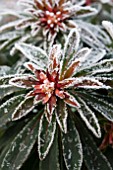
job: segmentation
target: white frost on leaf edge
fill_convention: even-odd
[[[113,23],[109,21],[104,20],[103,22],[102,20],[102,23],[103,27],[104,27],[111,37],[113,40]]]
[[[101,131],[100,126],[98,122],[98,120],[95,115],[90,109],[84,101],[80,98],[79,99],[87,110],[89,112],[91,112],[89,113],[93,116],[92,117],[94,120],[97,127],[97,133],[94,127],[92,127],[87,119],[84,115],[83,111],[81,109],[77,108],[78,112],[83,120],[86,124],[89,130],[91,130],[96,137],[100,138],[101,136]]]

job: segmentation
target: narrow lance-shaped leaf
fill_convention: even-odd
[[[5,50],[6,47],[7,49],[7,47],[12,45],[14,42],[18,40],[20,36],[15,36],[17,37],[13,37],[9,39],[4,42],[2,42],[2,44],[0,46],[0,50]]]
[[[61,169],[59,167],[59,162],[58,155],[59,157],[58,142],[58,135],[56,132],[55,137],[55,138],[53,142],[53,145],[52,145],[48,154],[44,160],[40,161],[39,170],[46,170],[44,169],[48,168],[48,170],[54,170],[52,169],[57,170]]]
[[[98,121],[98,120],[95,115],[94,113],[89,107],[86,103],[85,101],[78,97],[79,98],[77,98],[79,102],[81,107],[79,108],[77,108],[77,110],[79,113],[81,117],[86,124],[87,126],[93,133],[96,137],[101,137],[101,132],[100,127]]]
[[[32,111],[35,106],[34,103],[34,98],[32,97],[27,97],[29,98],[24,97],[26,98],[22,101],[20,103],[12,114],[12,120],[17,120],[23,117],[24,116],[25,116],[31,111]]]
[[[47,64],[47,55],[41,48],[33,46],[34,45],[22,43],[19,43],[15,45],[16,49],[17,49],[23,53],[25,57],[34,62],[40,67],[42,68],[46,68]]]
[[[0,36],[0,42],[3,41],[10,39],[15,39],[17,37],[22,35],[22,33],[18,31],[7,31],[9,32],[1,33]]]
[[[65,133],[67,132],[67,117],[68,115],[66,103],[65,104],[63,100],[59,100],[58,103],[58,105],[55,112],[57,121],[62,131]]]
[[[50,149],[53,142],[56,129],[56,120],[53,116],[51,123],[48,123],[47,119],[46,119],[45,115],[42,115],[39,126],[38,139],[38,148],[39,158],[42,160],[46,157]]]
[[[80,36],[78,30],[76,29],[72,29],[69,34],[65,43],[64,48],[63,60],[62,61],[61,75],[64,75],[64,72],[66,68],[68,65],[68,63],[72,57],[75,52],[76,54],[76,52],[78,49],[79,44],[80,40]]]
[[[75,15],[75,18],[79,18],[86,17],[97,14],[99,12],[94,8],[92,8],[88,6],[86,7],[85,8],[81,6],[75,5],[72,10],[73,10],[73,15]],[[75,11],[75,12],[74,13],[74,11]],[[73,16],[73,18],[74,18],[74,17]]]
[[[81,98],[83,98],[90,106],[91,104],[91,108],[92,107],[106,118],[111,121],[113,121],[113,104],[111,102],[107,101],[107,98],[104,98],[106,99],[96,96],[93,95],[93,96],[89,94],[78,92],[77,92],[79,96],[80,93]]]
[[[0,27],[0,33],[4,31],[12,28],[12,27],[16,27],[14,26],[18,23],[17,19],[16,21],[13,21],[3,25],[3,26]]]
[[[0,78],[0,85],[9,85],[10,84],[9,81],[10,79],[18,76],[20,77],[24,75],[20,74],[8,74],[6,71],[7,75],[2,75]]]
[[[16,96],[8,100],[0,106],[0,127],[1,127],[7,123],[7,122],[11,121],[11,117],[12,113],[16,110],[15,109],[19,104],[23,99],[24,101],[24,95],[19,95],[17,96]]]
[[[104,45],[111,44],[111,41],[108,35],[109,34],[105,34],[107,33],[101,29],[102,28],[97,25],[92,24],[87,22],[87,23],[83,21],[77,20],[79,21],[76,21],[79,26],[82,30],[80,31],[82,32],[81,37],[84,42],[85,40],[86,45],[87,43],[89,47],[90,44],[90,46],[95,48],[95,47],[99,48],[106,49],[106,46]]]
[[[2,170],[7,170],[5,169],[10,170],[16,170],[20,169],[23,164],[28,157],[30,153],[32,148],[33,148],[34,144],[36,141],[36,139],[38,135],[37,130],[38,132],[38,115],[36,115],[20,132],[15,138],[13,142],[12,142],[10,147],[7,153],[6,154],[1,166]]]
[[[107,73],[113,71],[113,59],[108,59],[101,61],[97,63],[90,65],[92,66],[87,67],[84,69],[83,70],[81,69],[77,74],[77,75],[81,74],[79,75],[92,75],[92,76],[96,74],[103,73]]]
[[[1,85],[0,88],[0,99],[4,98],[4,97],[13,93],[21,90],[20,88],[15,87],[11,85]]]
[[[79,33],[77,29],[72,29],[69,34],[67,39],[65,43],[64,50],[64,59],[67,61],[71,58],[74,53],[78,50],[78,48],[80,41],[80,37]]]
[[[79,135],[77,130],[75,126],[73,121],[69,118],[68,117],[67,126],[68,124],[67,128],[68,128],[67,134],[62,133],[62,137],[63,153],[64,159],[66,166],[68,170],[80,170],[82,165],[83,158],[82,147]]]
[[[99,61],[105,56],[106,52],[104,49],[96,48],[98,49],[92,49],[90,53],[87,58],[87,60],[84,60],[84,61],[80,67],[79,66],[79,70],[81,68],[82,69],[87,67],[94,63],[97,63]]]
[[[80,133],[83,149],[84,159],[87,166],[88,170],[98,170],[96,169],[101,170],[103,169],[108,170],[112,170],[112,168],[110,164],[106,158],[99,150],[94,142],[94,141],[85,127],[77,117],[75,117],[76,121],[76,125],[78,130],[79,130],[79,135]]]

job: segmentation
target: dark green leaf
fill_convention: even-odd
[[[68,122],[67,120],[68,125],[67,127],[68,129],[67,134],[62,133],[62,140],[63,150],[63,154],[66,166],[68,170],[80,170],[82,165],[83,158],[82,147],[78,132],[75,126],[73,121],[72,120],[68,118]]]
[[[20,96],[16,96],[8,100],[0,106],[0,127],[1,127],[7,123],[7,122],[11,121],[11,116],[12,114],[15,110],[22,100],[24,100],[24,95],[18,95]]]
[[[24,98],[24,100],[20,102],[20,103],[12,114],[12,120],[16,120],[20,119],[24,116],[25,116],[31,111],[32,111],[35,106],[34,103],[34,98],[32,97],[28,98]]]
[[[113,104],[111,102],[107,101],[107,97],[103,98],[99,96],[100,97],[92,95],[85,93],[77,92],[79,96],[80,94],[81,98],[85,98],[83,99],[88,102],[86,103],[92,106],[90,107],[92,107],[98,112],[108,119],[108,120],[113,121]]]
[[[55,120],[54,116],[49,124],[45,116],[46,115],[42,115],[40,122],[38,136],[38,146],[39,158],[42,160],[46,157],[50,149],[53,142],[56,129],[56,118]]]
[[[97,147],[94,141],[87,130],[82,123],[77,117],[76,120],[76,125],[79,131],[81,138],[83,148],[84,158],[86,164],[89,170],[112,170],[110,163],[108,162],[106,158]]]
[[[59,153],[58,148],[58,138],[56,133],[55,138],[53,142],[53,145],[52,145],[48,154],[44,160],[40,161],[40,169],[38,170],[46,170],[47,167],[48,169],[49,170],[59,170],[59,166],[58,157],[59,154],[58,151]]]
[[[36,115],[23,129],[16,137],[13,142],[12,142],[10,147],[7,153],[6,154],[1,166],[1,170],[16,170],[20,169],[20,168],[25,161],[28,157],[32,149],[38,135],[38,115]]]

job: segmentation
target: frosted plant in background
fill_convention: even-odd
[[[86,47],[79,49],[80,37],[79,33],[76,29],[72,29],[64,45],[64,49],[63,50],[59,44],[53,45],[50,51],[49,55],[44,51],[38,47],[23,43],[16,44],[16,48],[23,53],[26,58],[30,60],[24,64],[26,71],[21,74],[13,74],[2,76],[0,77],[0,81],[3,91],[3,84],[4,86],[4,92],[8,84],[13,88],[16,88],[16,94],[9,96],[9,100],[8,100],[0,106],[0,113],[7,113],[1,115],[1,120],[0,126],[9,122],[10,121],[17,121],[16,123],[28,117],[29,121],[22,130],[14,139],[5,154],[1,165],[2,170],[13,167],[13,169],[20,169],[22,165],[28,157],[38,136],[38,150],[41,166],[44,166],[46,160],[50,159],[51,155],[56,155],[54,163],[59,166],[58,152],[62,149],[63,158],[67,169],[71,170],[76,168],[80,170],[82,165],[83,159],[83,151],[87,142],[82,145],[79,135],[79,124],[85,123],[87,127],[97,138],[101,137],[101,130],[95,112],[99,112],[99,115],[102,115],[109,120],[113,122],[113,105],[105,97],[98,92],[102,90],[108,91],[112,89],[110,85],[112,82],[112,76],[110,72],[113,70],[113,59],[108,59],[100,61],[96,61],[89,65],[88,58],[92,50]],[[110,165],[102,154],[95,148],[95,144],[91,141],[91,147],[95,149],[93,154],[99,154],[101,163],[95,165],[101,169],[103,165],[109,170],[111,169]],[[82,133],[86,134],[86,138],[83,134],[82,140],[83,144],[85,140],[89,138],[89,142],[91,139],[88,132],[84,132],[86,127],[82,128]],[[88,151],[84,153],[86,156],[90,151],[90,145],[86,147]],[[58,148],[58,136],[60,136],[60,147],[62,148]],[[96,166],[91,162],[95,160],[88,161],[91,166]],[[6,95],[9,94],[7,89]],[[80,119],[80,123],[78,123],[78,119]],[[17,157],[12,156],[17,154]],[[29,118],[31,115],[33,119]]]
[[[89,17],[97,14],[97,10],[95,8],[84,6],[85,2],[86,1],[76,1],[58,0],[54,1],[48,0],[49,1],[43,0],[44,1],[32,0],[19,0],[18,3],[21,7],[22,5],[22,10],[18,11],[10,10],[4,10],[0,12],[1,16],[10,15],[16,17],[16,19],[12,22],[5,24],[0,27],[1,39],[2,44],[0,48],[2,50],[12,43],[19,40],[19,41],[23,42],[28,41],[33,43],[34,44],[43,46],[44,43],[44,46],[46,42],[49,41],[49,43],[53,43],[55,39],[58,40],[57,34],[58,36],[59,34],[59,39],[62,32],[62,40],[64,35],[64,34],[68,32],[71,29],[76,27],[77,29],[77,24],[74,22],[78,19],[84,18],[85,17]],[[4,32],[8,30],[10,31],[6,33]]]
[[[55,38],[59,31],[63,31],[64,32],[68,29],[70,29],[76,27],[76,25],[74,21],[73,21],[75,18],[88,16],[93,15],[97,13],[96,9],[89,7],[85,7],[81,6],[80,2],[76,2],[78,3],[72,1],[62,0],[53,1],[49,0],[47,1],[45,0],[41,2],[40,0],[28,1],[30,0],[19,0],[19,3],[26,7],[25,12],[29,15],[25,18],[20,20],[20,22],[16,27],[17,29],[25,27],[31,26],[32,34],[32,35],[36,35],[42,28],[44,30],[42,31],[44,36],[48,36],[48,40],[50,41],[50,40]]]

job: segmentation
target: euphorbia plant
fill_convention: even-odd
[[[11,66],[0,66],[0,98],[1,102],[0,109],[0,170],[8,170],[44,170],[48,168],[50,170],[88,170],[99,169],[112,170],[112,165],[100,150],[112,143],[113,105],[113,74],[112,41],[109,36],[101,26],[92,24],[88,16],[97,15],[97,9],[87,6],[85,0],[78,1],[61,0],[57,1],[49,0],[21,0],[18,2],[25,7],[20,12],[2,11],[1,16],[9,14],[17,16],[14,21],[0,27],[1,34],[1,53],[8,57],[7,50],[11,51],[11,46],[16,52],[13,58],[16,62],[12,62]],[[103,26],[113,38],[112,23],[103,20]],[[84,17],[88,18],[87,22],[79,19]],[[104,125],[105,135],[105,139],[102,125]],[[108,129],[106,122],[110,122]],[[46,52],[44,47],[46,42]],[[24,43],[25,41],[30,43]]]
[[[29,120],[28,124],[23,129],[15,138],[10,147],[6,152],[6,154],[1,165],[2,169],[10,168],[17,169],[21,167],[23,163],[27,158],[38,136],[38,151],[41,162],[40,166],[44,167],[42,159],[48,159],[51,154],[51,148],[52,146],[56,147],[60,141],[64,162],[67,169],[81,169],[83,158],[82,146],[84,150],[84,144],[82,145],[79,134],[79,128],[76,130],[76,117],[81,117],[81,121],[84,121],[89,130],[91,130],[96,137],[101,137],[101,132],[99,123],[94,111],[99,111],[103,116],[109,120],[112,120],[112,104],[108,115],[107,107],[108,102],[106,98],[98,93],[98,89],[105,89],[106,92],[112,88],[107,82],[112,82],[112,78],[104,74],[112,69],[113,59],[106,59],[102,61],[95,61],[95,57],[94,55],[93,63],[89,66],[86,61],[92,57],[90,54],[91,50],[87,48],[78,49],[80,42],[80,37],[79,32],[74,28],[70,33],[66,42],[65,43],[63,51],[60,45],[53,45],[48,56],[42,49],[28,44],[20,43],[16,44],[16,48],[22,52],[30,61],[26,62],[24,65],[27,69],[21,74],[12,74],[1,77],[1,82],[7,89],[8,83],[13,89],[13,85],[16,89],[17,93],[7,101],[1,105],[0,109],[1,113],[4,109],[7,111],[5,116],[2,120],[1,125],[9,121],[17,121],[23,117],[27,116],[28,113],[32,112],[35,108],[40,107],[40,111],[37,110],[35,114],[32,114],[33,120]],[[102,164],[100,167],[104,166],[111,170],[110,165],[104,157],[96,149],[96,152],[100,155]],[[58,149],[57,147],[56,154],[55,166],[62,165],[58,158]],[[13,157],[10,155],[17,155],[17,157]],[[55,146],[51,144],[56,142]],[[34,52],[36,56],[32,56]],[[42,58],[44,59],[42,63]],[[74,115],[76,115],[73,120]]]

